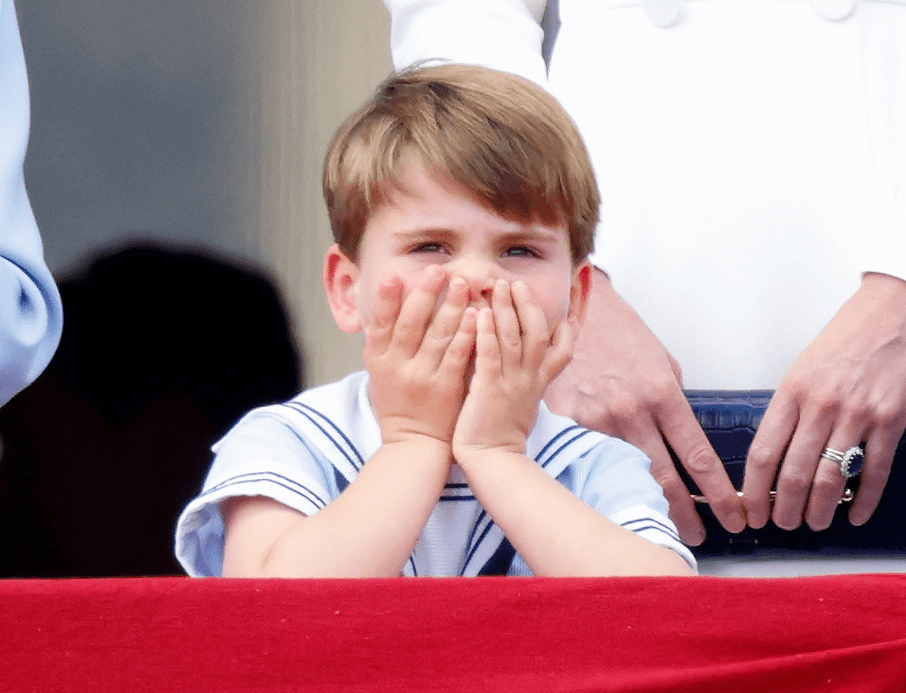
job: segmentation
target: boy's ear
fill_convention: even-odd
[[[345,333],[352,334],[361,331],[356,290],[359,273],[358,267],[334,244],[328,250],[325,256],[322,275],[326,294],[331,311],[338,327]]]
[[[584,320],[588,301],[590,295],[593,275],[593,269],[589,261],[585,261],[574,269],[572,279],[570,294],[569,316],[574,317],[580,325]]]

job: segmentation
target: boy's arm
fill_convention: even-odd
[[[479,314],[476,354],[476,371],[454,434],[453,447],[454,457],[464,472],[472,491],[535,574],[553,576],[653,574],[693,574],[692,570],[682,557],[669,549],[654,544],[609,521],[551,477],[525,454],[525,443],[536,417],[539,400],[548,382],[565,366],[571,353],[576,326],[562,322],[551,339],[543,315],[532,302],[526,286],[518,282],[510,289],[502,282],[494,288],[493,307]]]
[[[391,577],[400,575],[443,488],[449,467],[449,446],[433,441],[426,440],[383,445],[344,492],[320,512],[306,516],[272,499],[261,497],[232,498],[223,508],[225,535],[223,573],[224,577]]]
[[[486,451],[467,460],[463,468],[472,491],[534,573],[540,576],[691,575],[695,572],[678,553],[649,541],[611,522],[546,473],[540,466],[523,454],[500,451]]]
[[[468,308],[468,291],[463,282],[452,282],[435,316],[434,309],[447,282],[446,272],[436,266],[428,269],[406,300],[402,300],[402,283],[393,279],[380,287],[370,325],[366,330],[365,362],[370,376],[369,397],[382,432],[382,444],[345,491],[320,512],[307,517],[274,501],[257,498],[244,498],[225,505],[224,576],[347,577],[398,576],[405,565],[444,486],[452,459],[450,439],[464,397],[464,376],[474,344],[475,310]]]

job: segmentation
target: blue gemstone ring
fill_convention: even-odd
[[[826,448],[821,455],[822,458],[839,463],[841,474],[847,479],[857,476],[861,473],[865,456],[864,449],[860,446],[853,446],[846,451],[842,452],[829,448]]]

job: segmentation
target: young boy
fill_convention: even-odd
[[[599,197],[585,148],[571,120],[546,92],[521,78],[478,67],[446,65],[394,75],[381,86],[373,99],[340,128],[329,148],[324,167],[324,191],[335,239],[324,262],[324,284],[333,316],[343,332],[365,331],[365,371],[302,393],[288,403],[252,410],[215,446],[216,458],[202,492],[184,511],[177,529],[177,556],[191,575],[322,577],[509,574],[557,576],[694,573],[694,559],[678,538],[660,488],[648,471],[648,459],[635,448],[550,413],[541,402],[542,392],[568,361],[590,288],[590,253]]]

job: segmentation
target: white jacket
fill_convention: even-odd
[[[477,63],[518,73],[549,87],[578,123],[591,153],[602,194],[602,217],[593,258],[681,364],[686,388],[775,388],[794,361],[859,285],[862,272],[877,271],[906,279],[906,0],[561,0],[542,22],[546,4],[539,0],[384,0],[392,15],[392,50],[396,67],[431,58]],[[558,8],[560,24],[547,75],[542,55],[543,23],[550,39]]]

